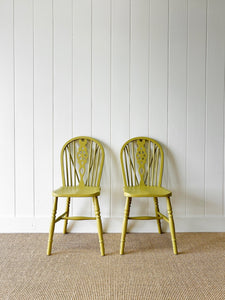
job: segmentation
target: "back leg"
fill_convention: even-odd
[[[156,217],[159,217],[159,213],[158,215],[159,212],[158,199],[157,197],[154,197],[155,207],[155,211]],[[158,232],[161,234],[162,232],[160,219],[157,219]]]
[[[64,216],[68,217],[69,215],[70,202],[70,198],[68,196],[67,200],[66,209],[66,215]],[[67,232],[67,227],[68,221],[66,218],[64,222],[64,226],[63,233],[66,234]]]

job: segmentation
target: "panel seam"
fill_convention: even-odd
[[[205,23],[206,21],[205,29],[206,27],[205,40],[205,111],[204,132],[204,216],[206,216],[206,175],[206,167],[207,153],[207,149],[206,145],[207,141],[207,69],[208,53],[207,48],[208,50],[208,0],[206,0],[206,18]]]
[[[34,20],[34,0],[32,2],[32,31],[33,35],[32,42],[32,48],[33,54],[32,52],[33,58],[32,56],[33,62],[32,61],[33,65],[33,83],[32,81],[33,87],[33,106],[32,110],[33,108],[32,114],[33,112],[33,217],[35,217],[36,211],[36,206],[35,187],[35,106],[35,88],[34,84],[35,80],[35,64],[34,60],[35,46],[35,39]]]
[[[54,148],[54,0],[52,0],[52,191],[54,188],[54,155],[55,157]]]
[[[14,162],[14,183],[13,181],[14,189],[14,197],[13,206],[14,204],[13,210],[13,214],[15,218],[16,216],[16,175],[16,96],[15,77],[15,0],[13,0],[13,121],[14,119],[13,128],[13,132],[14,154],[13,158]]]

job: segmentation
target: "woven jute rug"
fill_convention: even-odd
[[[225,233],[177,233],[177,240],[179,252],[177,256],[173,254],[171,242],[169,233],[161,234],[127,234],[125,250],[125,255],[121,256],[119,252],[120,240],[120,234],[104,234],[106,256],[101,258],[100,254],[97,234],[54,234],[53,253],[50,257],[46,255],[48,234],[0,234],[0,300],[46,299],[51,300],[75,299],[79,300],[86,299],[125,299],[130,300],[135,299],[166,299],[170,300],[177,299],[216,299],[225,299]]]

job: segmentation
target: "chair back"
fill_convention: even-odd
[[[163,152],[161,145],[156,141],[150,138],[146,137],[137,137],[129,140],[122,146],[120,154],[122,173],[125,186],[161,186],[162,177],[163,171],[163,165],[164,161]]]
[[[79,136],[81,137],[76,137],[66,142],[61,151],[61,166],[62,180],[63,186],[81,186],[79,187],[88,186],[99,186],[101,178],[103,165],[104,161],[104,151],[103,147],[100,142],[93,138],[84,136]]]

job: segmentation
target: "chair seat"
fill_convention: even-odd
[[[133,186],[135,187],[124,187],[124,196],[129,197],[170,197],[172,194],[172,192],[162,187],[148,186],[141,186],[143,187],[137,186]]]
[[[77,187],[69,186],[63,186],[53,191],[52,195],[55,197],[95,197],[100,195],[100,191],[101,189],[100,187],[86,186],[82,187],[76,186]]]

